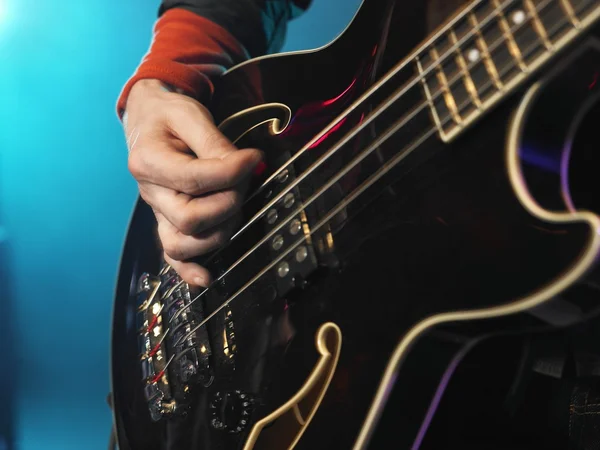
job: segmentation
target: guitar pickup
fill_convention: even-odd
[[[277,291],[279,296],[283,296],[296,287],[302,284],[307,277],[319,267],[313,244],[310,227],[306,212],[303,208],[293,216],[289,214],[297,209],[302,203],[301,190],[296,186],[290,190],[287,188],[296,178],[294,167],[290,164],[275,178],[267,196],[267,200],[282,192],[289,190],[273,207],[267,211],[264,217],[264,229],[268,233],[275,229],[279,228],[267,243],[269,254],[272,260],[280,259],[281,255],[286,254],[273,268]],[[296,243],[304,237],[300,244]]]

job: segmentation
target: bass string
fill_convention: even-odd
[[[203,326],[217,314],[257,281],[300,245],[304,243],[309,235],[311,236],[329,222],[329,220],[343,209],[372,184],[375,182],[409,154],[416,148],[437,132],[436,128],[432,127],[412,145],[406,148],[387,164],[383,165],[357,188],[333,209],[313,227],[308,235],[303,235],[297,240],[285,251],[265,267],[257,274],[248,281],[232,295],[197,325],[190,330],[191,331],[178,340],[174,345],[177,345],[193,336],[196,331]],[[189,308],[189,304],[182,309]]]
[[[225,272],[214,282],[219,281],[228,274],[250,254],[271,237],[280,229],[288,223],[284,221],[280,226],[275,229],[268,235],[262,239],[260,243],[256,245],[237,261]],[[490,51],[492,50],[505,41],[501,39],[489,46]],[[450,84],[453,85],[463,77],[459,74],[451,80]],[[417,111],[413,111],[413,116],[428,105],[425,103],[420,106]],[[205,290],[192,300],[192,303],[207,292]],[[300,208],[293,212],[291,216],[298,214],[303,208],[301,204]],[[331,149],[331,151],[335,151],[345,144],[345,142],[341,142],[336,148]],[[434,100],[444,92],[438,91],[433,97]],[[550,1],[546,1],[538,11],[541,11]],[[173,316],[171,320],[174,320],[182,312],[180,311]],[[519,27],[515,27],[510,31],[514,31]],[[181,284],[180,282],[177,287]]]
[[[249,200],[261,192],[272,182],[305,151],[335,127],[339,123],[367,100],[393,78],[403,69],[409,66],[415,58],[407,58],[399,63],[385,74],[372,86],[358,98],[347,108],[308,142],[304,146],[269,177],[263,183],[248,199]],[[478,6],[484,0],[475,0],[468,5],[466,9],[462,11],[458,20]],[[421,47],[428,47],[438,36],[434,35],[427,41],[422,44]],[[512,2],[514,0],[509,0],[505,3],[492,11],[496,14],[499,9]],[[445,61],[446,57],[450,55],[453,49],[452,48],[442,56],[440,60]],[[442,33],[453,25],[451,21],[446,27],[438,33]],[[486,23],[492,19],[487,17]],[[485,24],[483,23],[474,29],[476,29]],[[426,76],[428,72],[421,76]],[[460,46],[460,43],[455,44]],[[420,79],[414,80],[419,81]]]
[[[212,283],[192,300],[187,306],[183,307],[173,315],[170,321],[174,320],[189,306],[198,300],[210,290],[214,283],[218,282],[231,272],[249,256],[253,253],[285,226],[304,209],[311,204],[336,182],[346,174],[390,137],[406,125],[413,119],[425,108],[429,106],[429,102],[424,102],[393,125],[382,135],[375,140],[367,149],[363,151],[352,160],[332,178],[306,201],[302,203],[284,220],[267,234],[235,262]],[[500,38],[489,46],[489,50],[492,51],[500,45],[506,42],[504,38]],[[348,142],[343,139],[327,152],[332,153],[338,150]],[[462,74],[457,74],[450,82],[451,86],[462,79]],[[443,95],[443,91],[439,90],[432,98],[434,100]],[[443,119],[443,126],[453,118],[449,115]],[[540,11],[553,0],[547,0],[538,11]],[[507,66],[501,74],[504,75],[506,70],[511,70],[513,66]],[[386,107],[393,102],[389,100],[382,107]],[[486,88],[491,85],[489,80],[483,87]],[[470,104],[468,100],[459,107]],[[398,95],[394,95],[391,100],[395,100]],[[516,31],[518,27],[514,27],[511,31]],[[318,159],[315,163],[319,163]]]
[[[433,64],[405,85],[399,88],[392,96],[385,100],[384,108],[378,107],[370,114],[356,127],[350,130],[340,141],[345,143],[369,125],[393,103],[399,99],[416,86],[432,72],[450,59],[458,48],[470,39],[476,37],[476,33],[493,20],[499,17],[499,12],[516,0],[507,0],[492,11],[494,12],[480,22],[438,58],[437,64]],[[322,130],[281,166],[246,200],[245,204],[265,189],[293,163],[305,153],[313,145],[370,98],[374,94],[381,89],[402,70],[415,62],[420,52],[417,56],[407,59],[399,64],[386,75]],[[327,152],[315,162],[289,186],[271,200],[262,208],[230,238],[228,244],[237,239],[253,224],[257,221],[309,174],[334,154]],[[482,2],[480,0],[470,5],[457,20],[463,17],[469,11]],[[219,251],[212,255],[206,262],[207,264],[219,255]],[[551,0],[546,0],[545,4],[537,12],[541,11]],[[510,31],[517,31],[522,24],[518,25]],[[440,90],[436,94],[435,99],[444,92]],[[430,48],[429,44],[421,47]]]
[[[189,332],[175,343],[175,346],[193,336],[194,333],[257,281],[276,266],[280,262],[299,246],[303,244],[309,236],[320,230],[324,226],[337,214],[351,203],[361,194],[384,175],[418,148],[437,132],[439,128],[432,127],[412,143],[383,164],[379,169],[357,187],[313,227],[308,235],[303,235],[296,240],[289,248],[261,270],[241,287],[231,296],[205,318]],[[459,110],[463,111],[465,107],[469,106],[471,100],[466,100],[459,105]],[[442,124],[444,125],[453,119],[448,115]],[[505,75],[509,68],[499,74]],[[526,51],[530,51],[533,47],[529,47]],[[492,81],[488,81],[487,85],[491,85]]]

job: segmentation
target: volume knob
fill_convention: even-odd
[[[212,417],[211,424],[215,429],[232,433],[238,433],[244,430],[249,422],[253,404],[253,400],[250,395],[238,390],[225,392],[218,392],[214,395],[210,406]]]

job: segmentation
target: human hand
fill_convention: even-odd
[[[129,150],[128,167],[138,184],[141,197],[152,207],[158,223],[158,232],[163,248],[166,262],[188,283],[199,286],[207,286],[211,279],[207,269],[189,260],[215,249],[224,244],[230,236],[235,225],[235,214],[240,209],[249,179],[253,170],[262,158],[261,152],[254,149],[237,149],[217,128],[209,111],[197,101],[184,95],[166,90],[159,80],[142,80],[133,85],[128,98],[124,125]]]

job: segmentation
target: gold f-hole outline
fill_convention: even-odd
[[[251,131],[265,124],[269,124],[269,131],[271,135],[277,135],[282,133],[287,127],[291,121],[292,113],[291,109],[287,105],[280,103],[267,103],[242,110],[230,116],[218,125],[219,130],[234,144]]]
[[[315,340],[317,351],[321,356],[304,384],[292,398],[270,414],[257,422],[251,430],[243,450],[290,449],[294,448],[309,425],[321,402],[328,388],[337,366],[341,350],[342,336],[340,328],[334,323],[328,322],[321,325],[316,333]]]

